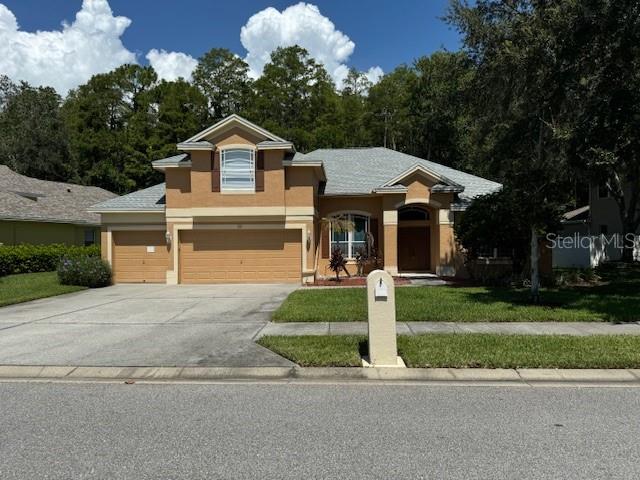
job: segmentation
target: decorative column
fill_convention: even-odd
[[[397,234],[398,214],[397,210],[384,210],[383,213],[384,241],[384,270],[391,275],[398,275],[397,248]]]
[[[456,249],[454,233],[454,227],[453,212],[448,209],[438,209],[438,222],[439,260],[436,266],[436,274],[443,276],[455,276],[456,270],[455,265]]]

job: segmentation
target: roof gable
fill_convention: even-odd
[[[460,192],[464,191],[464,186],[461,185],[441,174],[420,163],[416,163],[410,167],[379,187],[377,188],[383,188],[392,187],[402,182],[402,181],[415,174],[422,175],[432,179],[438,184],[437,186],[449,187],[448,190],[453,191]]]
[[[213,125],[191,137],[182,143],[191,143],[204,141],[212,137],[221,132],[234,127],[239,127],[249,131],[269,142],[285,143],[289,143],[284,139],[272,133],[236,114],[232,114]]]

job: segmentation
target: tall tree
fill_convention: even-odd
[[[439,51],[428,57],[422,57],[415,61],[414,67],[417,77],[411,92],[411,112],[415,122],[417,141],[415,154],[423,158],[458,168],[465,167],[466,152],[469,147],[467,141],[470,118],[468,106],[471,84],[474,72],[472,63],[463,52],[454,53]]]
[[[271,60],[264,68],[263,74],[255,83],[255,95],[250,115],[253,120],[296,144],[297,148],[303,151],[332,143],[337,133],[335,129],[338,98],[332,81],[323,66],[310,57],[306,50],[298,46],[284,48],[280,47],[271,54]],[[316,137],[324,138],[317,142]]]
[[[68,139],[64,123],[60,113],[61,98],[52,87],[33,87],[24,82],[15,86],[6,76],[0,80],[0,163],[6,164],[19,173],[43,179],[62,181],[76,179],[74,168],[69,162]]]
[[[203,130],[209,124],[207,99],[196,86],[181,79],[171,82],[161,81],[151,92],[151,104],[154,115],[154,124],[148,147],[148,158],[154,159],[169,156],[176,152],[176,144],[190,137],[196,132]]]
[[[227,49],[213,48],[200,58],[197,66],[193,74],[193,82],[198,87],[208,100],[210,121],[216,121],[234,113],[244,115],[252,97],[251,81],[248,75],[249,67],[247,63]]]
[[[559,214],[571,189],[565,153],[567,106],[561,66],[557,54],[557,44],[549,25],[558,21],[558,12],[550,7],[550,3],[524,0],[478,0],[472,7],[461,1],[453,2],[449,18],[463,33],[465,46],[470,57],[476,65],[474,89],[477,93],[474,114],[477,119],[476,140],[481,147],[480,162],[504,183],[512,194],[513,200],[522,205],[531,234],[531,290],[533,302],[539,301],[539,236],[545,232],[551,213]]]
[[[571,140],[573,157],[579,169],[588,173],[591,182],[605,184],[617,204],[625,240],[622,260],[629,262],[633,261],[633,242],[629,239],[640,229],[640,3],[634,0],[586,0],[579,2],[564,1],[557,7],[562,19],[556,26],[559,44],[563,46],[560,55],[565,65],[565,75],[571,78],[572,121]]]
[[[409,153],[414,153],[416,136],[411,114],[411,93],[416,80],[416,74],[414,70],[406,66],[400,66],[390,73],[383,76],[377,84],[370,88],[367,102],[369,113],[369,126],[374,144],[382,145],[385,147]]]
[[[366,76],[364,72],[360,72],[355,69],[350,69],[347,76],[343,81],[343,87],[340,95],[341,113],[341,128],[343,136],[342,146],[352,147],[355,146],[368,146],[371,142],[369,132],[367,126],[367,96],[372,84]]]

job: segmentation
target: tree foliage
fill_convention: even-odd
[[[251,81],[248,76],[249,67],[247,63],[227,49],[219,48],[213,48],[200,58],[197,66],[193,74],[193,82],[206,98],[208,103],[209,119],[212,123],[234,113],[241,115],[245,115],[252,98]]]
[[[59,110],[61,99],[54,89],[47,87],[32,87],[24,82],[18,85],[13,84],[7,77],[0,77],[0,162],[23,174],[43,179],[63,181],[74,177],[75,172],[69,163],[69,153],[66,128]]]

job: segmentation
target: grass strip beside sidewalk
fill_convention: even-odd
[[[461,334],[427,334],[415,336],[398,336],[398,352],[408,367],[437,368],[540,368],[601,369],[640,368],[640,337],[619,335],[582,337],[558,335],[540,336],[532,335]],[[258,340],[259,344],[304,367],[350,366],[354,367],[361,366],[361,356],[367,352],[366,336],[267,336]]]

